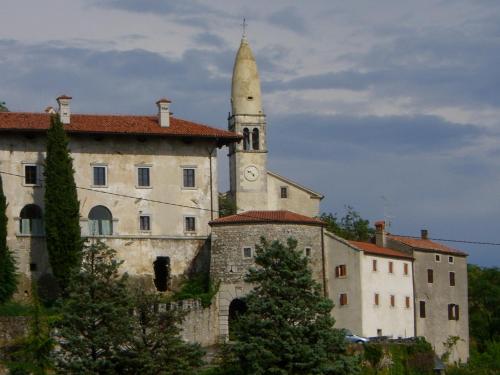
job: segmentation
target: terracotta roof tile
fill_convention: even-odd
[[[400,258],[413,259],[413,257],[409,254],[399,251],[383,247],[380,247],[374,244],[370,243],[355,241],[347,241],[352,245],[362,250],[366,253],[390,257]]]
[[[238,134],[205,125],[171,117],[170,126],[164,128],[159,125],[156,116],[110,115],[101,115],[71,114],[71,123],[64,126],[68,133],[112,134],[158,136],[217,138],[225,144],[237,141],[241,138]],[[34,113],[2,112],[0,115],[0,132],[39,132],[46,131],[50,125],[50,114],[44,113]]]
[[[461,251],[435,242],[431,240],[407,237],[402,236],[388,235],[389,238],[407,245],[420,250],[434,252],[439,252],[447,254],[452,254],[462,256],[467,256],[467,253]]]
[[[298,214],[290,211],[281,210],[279,211],[247,211],[242,213],[224,217],[214,220],[209,223],[211,225],[231,224],[242,223],[290,223],[299,224],[320,225],[322,226],[326,224],[318,219]]]

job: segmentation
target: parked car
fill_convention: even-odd
[[[345,332],[345,337],[348,342],[355,343],[366,343],[370,341],[368,340],[370,339],[359,336],[358,336],[354,334],[349,330],[344,330]]]

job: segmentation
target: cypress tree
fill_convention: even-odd
[[[256,255],[255,262],[258,267],[250,270],[244,281],[254,284],[255,288],[246,298],[247,311],[239,316],[234,334],[236,341],[234,350],[238,358],[241,369],[244,374],[351,374],[359,372],[356,358],[346,354],[347,346],[343,332],[333,328],[334,320],[330,314],[333,304],[329,299],[323,297],[320,285],[312,279],[312,273],[308,266],[308,259],[296,250],[297,241],[289,239],[286,246],[278,241],[269,243],[262,239],[260,246],[256,246]]]
[[[51,119],[51,126],[47,134],[47,151],[44,174],[45,178],[45,225],[47,248],[53,273],[63,290],[67,287],[70,273],[78,267],[80,261],[82,242],[79,221],[79,202],[78,202],[72,162],[68,147],[68,139],[58,116],[54,114]]]
[[[10,299],[15,291],[17,286],[17,280],[15,260],[12,253],[7,246],[7,219],[6,212],[7,204],[3,189],[2,179],[0,175],[0,304],[4,303]]]

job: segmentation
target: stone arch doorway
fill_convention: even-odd
[[[239,317],[244,314],[247,310],[247,305],[243,299],[236,298],[231,301],[229,307],[228,320],[229,340],[233,339],[236,328],[237,330],[237,325]]]

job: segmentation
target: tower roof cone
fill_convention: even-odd
[[[260,81],[256,62],[246,36],[243,36],[239,49],[236,56],[233,71],[231,96],[232,114],[247,114],[254,115],[263,114],[262,107]]]

